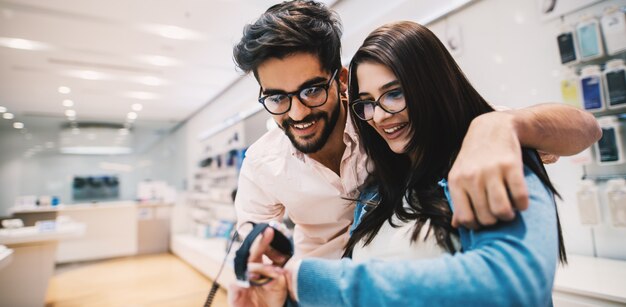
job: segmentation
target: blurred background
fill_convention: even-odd
[[[197,306],[203,303],[224,256],[227,239],[235,221],[233,202],[239,169],[247,147],[275,125],[257,101],[258,86],[254,78],[237,70],[232,59],[232,46],[240,40],[243,28],[277,1],[257,0],[108,0],[0,0],[0,221],[0,306]],[[554,294],[556,306],[626,305],[626,194],[622,104],[626,106],[626,16],[626,0],[386,0],[321,0],[340,14],[344,26],[342,60],[346,65],[368,32],[389,21],[412,20],[428,26],[446,45],[474,86],[493,105],[520,108],[543,102],[568,103],[596,114],[606,136],[589,150],[546,167],[560,195],[559,209],[570,266],[558,271]],[[225,285],[234,277],[228,264],[220,282]],[[215,305],[226,305],[225,291],[220,291]]]

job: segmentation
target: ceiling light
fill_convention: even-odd
[[[128,154],[132,153],[132,149],[128,147],[124,147],[120,146],[119,147],[111,146],[102,146],[98,147],[94,146],[87,147],[81,146],[77,146],[75,147],[62,147],[60,150],[61,153],[68,154],[96,155],[107,155],[124,154]]]
[[[15,122],[14,124],[13,122],[13,127],[16,129],[20,129],[24,128],[24,124],[21,122]]]
[[[176,66],[181,65],[181,61],[178,60],[173,58],[163,56],[153,55],[140,55],[142,56],[137,56],[137,59],[143,62],[156,66],[166,67],[169,66]]]
[[[98,80],[111,79],[111,76],[107,74],[101,72],[88,70],[74,70],[72,71],[68,71],[63,73],[63,74],[71,77],[78,78],[86,80]]]
[[[0,113],[3,113],[7,111],[7,108],[5,107],[0,106]]]
[[[76,115],[76,111],[71,109],[69,109],[65,111],[65,115],[69,117],[75,117]]]
[[[159,97],[157,94],[149,92],[127,92],[125,96],[130,98],[142,100],[151,100],[158,99]]]
[[[135,82],[150,86],[160,86],[166,84],[166,81],[162,79],[152,76],[147,76],[143,77],[139,77],[134,79]]]
[[[9,120],[14,118],[14,114],[10,113],[4,113],[2,117],[5,119],[8,119]]]
[[[139,26],[143,31],[163,37],[171,39],[182,40],[204,40],[204,35],[197,31],[176,26],[171,25],[149,24],[144,25]]]
[[[50,46],[44,43],[24,39],[16,38],[12,38],[0,37],[0,46],[16,49],[25,50],[41,50],[50,49]]]
[[[68,94],[72,91],[71,90],[69,87],[65,86],[61,86],[58,88],[58,92],[62,94]]]
[[[138,117],[137,113],[133,112],[129,112],[127,115],[127,119],[132,120],[138,119],[136,118]]]
[[[137,112],[142,110],[143,108],[142,104],[136,103],[131,106],[132,110]]]
[[[63,106],[67,107],[71,107],[75,104],[74,103],[72,100],[66,99],[64,100],[63,101]]]

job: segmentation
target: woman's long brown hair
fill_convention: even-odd
[[[446,177],[459,151],[472,119],[494,110],[472,86],[445,47],[433,33],[425,27],[413,22],[406,21],[385,25],[372,32],[357,51],[350,64],[349,97],[358,97],[359,90],[356,72],[360,63],[369,62],[382,64],[392,71],[400,83],[406,99],[412,137],[406,147],[406,154],[397,154],[392,151],[384,139],[366,122],[351,116],[365,148],[374,165],[374,171],[368,180],[377,186],[381,197],[378,205],[365,215],[346,245],[346,254],[350,253],[358,242],[369,244],[386,221],[392,222],[394,213],[402,222],[415,221],[415,227],[411,238],[416,241],[423,226],[430,219],[426,236],[434,235],[439,245],[451,252],[455,252],[450,236],[457,231],[451,227],[452,214],[442,190],[436,183]],[[554,194],[558,195],[534,149],[522,149],[523,161]],[[559,241],[559,255],[562,262],[567,261],[557,214],[557,222]],[[415,155],[417,163],[412,164],[407,155]],[[403,197],[407,197],[408,208],[403,206]]]

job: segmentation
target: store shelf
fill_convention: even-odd
[[[14,229],[0,229],[0,244],[6,245],[17,244],[23,244],[64,239],[69,238],[75,238],[83,236],[86,228],[84,224],[80,223],[72,223],[65,225],[57,225],[55,229],[45,231],[41,231],[38,227],[33,226]]]
[[[3,245],[0,245],[0,270],[6,266],[10,263],[12,259],[12,254],[15,252],[11,249],[10,249]]]
[[[570,298],[570,300],[575,299],[580,302],[581,296],[583,300],[602,305],[619,305],[626,304],[626,284],[624,281],[626,274],[626,261],[622,261],[584,256],[572,255],[568,255],[568,264],[560,267],[557,272],[554,284],[554,290],[555,296]]]
[[[214,238],[206,239],[200,238],[187,234],[173,235],[171,243],[171,249],[173,253],[188,263],[193,267],[209,278],[213,280],[215,279],[223,260],[226,255],[225,251],[227,242],[226,238]],[[218,282],[224,287],[235,281],[235,277],[233,267],[234,248],[228,258]]]

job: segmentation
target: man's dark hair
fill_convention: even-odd
[[[341,67],[341,59],[340,55],[342,28],[338,15],[323,4],[313,1],[295,0],[297,1],[288,1],[272,6],[253,23],[245,26],[242,39],[233,49],[234,59],[239,68],[247,73],[252,71],[258,81],[257,69],[260,64],[270,58],[282,58],[288,55],[299,52],[306,52],[317,55],[323,68],[328,72]]]

